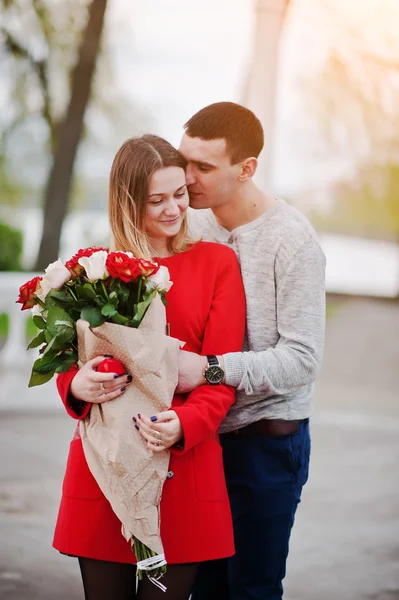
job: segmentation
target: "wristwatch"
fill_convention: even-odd
[[[207,357],[208,363],[206,368],[204,372],[204,376],[207,382],[211,385],[217,385],[222,383],[224,376],[224,372],[220,365],[218,360],[215,355],[208,355]]]

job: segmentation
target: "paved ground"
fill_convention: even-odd
[[[341,307],[328,326],[324,369],[318,385],[313,423],[313,452],[311,478],[305,490],[293,534],[286,586],[285,600],[399,600],[399,480],[398,471],[399,445],[399,305],[369,301],[353,301]],[[74,424],[60,412],[50,410],[55,406],[51,391],[35,405],[41,410],[30,411],[33,397],[25,392],[25,374],[2,374],[0,381],[0,457],[0,600],[82,600],[82,592],[75,560],[60,555],[50,548],[66,455]],[[9,412],[14,402],[20,411]]]

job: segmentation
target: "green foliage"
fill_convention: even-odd
[[[387,164],[385,165],[370,165],[360,171],[356,183],[345,183],[336,189],[334,210],[326,217],[316,216],[317,226],[327,231],[339,231],[343,233],[383,239],[387,238],[398,239],[399,235],[399,164]]]
[[[22,232],[4,223],[0,223],[0,271],[17,271],[21,270],[21,260],[23,245],[23,237]]]

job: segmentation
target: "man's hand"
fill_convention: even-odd
[[[186,393],[190,392],[197,387],[206,383],[206,381],[203,374],[207,366],[207,358],[191,352],[180,350],[178,357],[178,366],[179,368],[178,383],[176,390],[177,393]]]

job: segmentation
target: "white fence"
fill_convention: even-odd
[[[322,236],[321,240],[327,259],[326,282],[327,291],[334,293],[392,298],[399,297],[399,249],[398,245],[338,236]],[[21,311],[21,305],[16,303],[19,287],[38,273],[10,273],[2,272],[0,276],[0,313],[7,313],[9,317],[9,330],[7,339],[0,351],[0,370],[1,374],[0,397],[0,408],[31,405],[46,407],[55,405],[54,400],[55,389],[54,382],[27,391],[29,372],[37,350],[26,351],[27,344],[26,333],[26,321],[31,311]],[[35,398],[33,404],[29,398]]]

